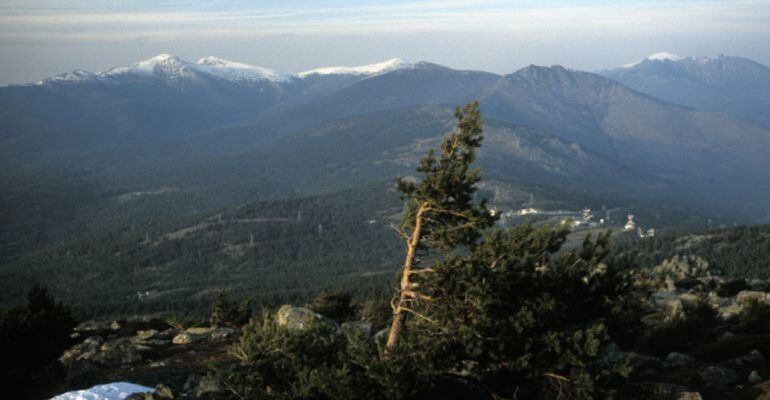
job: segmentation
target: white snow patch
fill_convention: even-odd
[[[47,79],[34,82],[35,85],[42,85],[48,82],[77,82],[96,79],[97,75],[87,71],[81,70],[74,70],[74,71],[58,75]]]
[[[345,66],[329,67],[315,69],[298,73],[297,77],[304,78],[311,75],[342,75],[346,74],[351,75],[377,75],[400,69],[411,67],[413,64],[407,62],[399,58],[394,58],[383,62],[360,66],[349,67]]]
[[[651,55],[647,57],[647,60],[667,60],[678,61],[683,59],[684,58],[676,54],[665,52],[659,52]]]
[[[155,389],[126,382],[116,382],[112,383],[94,386],[88,389],[64,393],[52,398],[51,400],[122,400],[134,393],[141,393],[154,392]]]
[[[229,80],[240,81],[253,81],[262,79],[272,81],[286,81],[287,77],[273,70],[263,67],[225,60],[214,56],[202,58],[197,61],[197,68],[203,71]]]
[[[684,57],[678,55],[673,53],[665,52],[658,52],[649,56],[644,60],[632,63],[622,65],[621,68],[631,68],[637,65],[646,60],[659,61],[669,60],[674,61],[679,61],[684,59]]]

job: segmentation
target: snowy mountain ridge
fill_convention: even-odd
[[[54,83],[103,82],[108,83],[120,78],[131,77],[156,77],[171,81],[177,81],[181,79],[197,79],[201,77],[211,77],[238,83],[269,82],[278,83],[296,79],[303,79],[311,76],[336,75],[374,76],[401,69],[409,68],[415,65],[398,58],[394,58],[383,62],[359,66],[343,66],[319,68],[298,73],[293,75],[280,73],[268,68],[227,60],[213,56],[201,58],[194,63],[170,54],[160,54],[148,59],[137,62],[128,67],[114,67],[98,73],[94,73],[82,70],[77,70],[34,82],[33,85],[43,85]]]
[[[414,65],[399,58],[394,58],[392,59],[378,63],[351,67],[345,66],[327,67],[310,70],[298,73],[297,75],[299,78],[303,78],[314,75],[377,75],[400,69],[408,68]]]
[[[230,61],[212,56],[201,58],[195,63],[183,60],[176,56],[168,54],[160,54],[151,58],[137,62],[129,67],[116,67],[97,73],[80,70],[73,71],[35,82],[34,85],[43,85],[54,82],[80,82],[95,81],[108,82],[116,78],[136,76],[165,78],[169,80],[188,79],[194,79],[205,76],[236,82],[257,82],[261,81],[274,82],[282,82],[291,78],[268,68]]]
[[[632,68],[637,65],[641,64],[642,62],[649,61],[663,61],[667,60],[674,61],[680,61],[686,58],[673,53],[667,52],[658,52],[653,54],[640,61],[635,62],[622,65],[621,68]]]

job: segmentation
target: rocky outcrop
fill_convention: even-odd
[[[338,326],[335,322],[320,315],[307,308],[288,305],[283,305],[278,310],[276,314],[276,322],[279,327],[284,327],[290,331],[299,331],[307,329],[314,325],[319,325],[331,328],[335,328]]]
[[[219,341],[237,336],[238,332],[234,329],[226,327],[191,327],[175,336],[172,340],[173,344],[181,344],[179,345],[189,344],[202,341]]]
[[[717,366],[708,366],[699,372],[701,379],[705,382],[706,386],[711,386],[719,388],[725,387],[737,381],[738,379],[738,375],[735,370]]]

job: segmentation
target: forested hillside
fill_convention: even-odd
[[[651,267],[659,264],[665,260],[677,256],[697,256],[707,261],[711,267],[722,271],[733,279],[770,279],[770,224],[761,226],[743,227],[715,230],[683,235],[664,235],[637,241],[618,241],[616,252],[630,257],[638,261],[640,266]]]
[[[44,284],[83,314],[106,314],[168,310],[195,310],[207,307],[216,291],[225,289],[241,296],[253,296],[261,302],[270,303],[305,297],[325,287],[345,286],[360,294],[382,289],[392,275],[396,255],[401,247],[391,227],[401,209],[397,195],[385,185],[377,185],[354,191],[281,201],[251,203],[214,214],[166,221],[145,229],[124,225],[107,233],[62,241],[59,245],[31,253],[1,267],[3,300],[19,299],[35,281]]]

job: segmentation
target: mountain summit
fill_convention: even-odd
[[[683,58],[673,55],[660,53],[641,62],[602,72],[604,76],[617,81],[635,90],[663,100],[706,111],[722,113],[737,117],[770,128],[770,79],[770,68],[745,58],[720,55],[715,57],[693,57]]]
[[[243,83],[254,82],[279,82],[287,80],[288,76],[264,67],[257,66],[225,60],[217,57],[211,56],[199,59],[196,63],[186,61],[174,55],[164,53],[135,63],[128,67],[116,67],[97,73],[78,70],[35,82],[35,85],[42,85],[60,83],[101,82],[108,83],[127,78],[160,78],[167,81],[196,80],[211,78]]]
[[[319,68],[298,73],[297,76],[303,78],[313,75],[367,75],[371,76],[385,73],[400,69],[411,67],[412,65],[414,65],[399,58],[395,58],[382,62],[373,64],[351,67],[345,66],[329,67]]]
[[[657,52],[640,61],[636,62],[625,64],[619,68],[632,68],[646,61],[678,61],[684,59],[684,57],[678,55],[673,53],[665,52]]]

